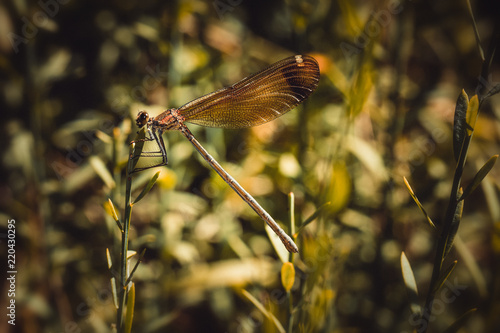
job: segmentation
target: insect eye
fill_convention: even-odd
[[[144,111],[140,111],[136,119],[136,123],[139,128],[143,127],[148,121],[149,117],[148,113]]]

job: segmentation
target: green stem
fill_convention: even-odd
[[[448,238],[452,229],[454,216],[458,205],[458,193],[460,186],[464,167],[472,135],[465,138],[459,160],[455,170],[452,188],[447,209],[445,216],[443,225],[440,229],[439,235],[430,284],[426,299],[425,306],[421,315],[425,325],[423,332],[425,333],[429,325],[429,319],[431,316],[434,299],[438,288],[437,284],[441,275],[442,265],[445,258],[445,253],[448,242]]]
[[[117,331],[122,333],[123,327],[123,318],[126,300],[127,290],[126,282],[128,277],[127,272],[127,263],[128,243],[130,222],[132,206],[130,198],[131,198],[131,172],[133,167],[132,164],[132,160],[130,157],[127,169],[125,200],[125,210],[124,223],[122,233],[121,253],[120,264],[119,297],[119,307],[117,313]],[[131,150],[131,156],[133,156],[134,147],[132,145]]]
[[[295,223],[294,200],[294,193],[290,191],[289,196],[290,217],[290,221],[289,230],[293,240],[296,240],[294,239],[295,229]],[[292,291],[287,291],[287,293],[289,304],[289,312],[288,327],[288,331],[289,333],[293,332],[293,323],[294,319],[293,304],[293,296],[291,292]],[[289,261],[293,264],[295,253],[290,252],[289,255]]]

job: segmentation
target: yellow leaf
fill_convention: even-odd
[[[281,278],[282,284],[284,288],[287,292],[290,291],[293,286],[295,277],[295,270],[293,264],[290,262],[286,262],[282,265],[281,272]]]
[[[349,174],[347,168],[343,162],[336,162],[333,167],[333,169],[328,194],[327,200],[330,201],[330,205],[327,207],[333,212],[337,212],[346,206],[349,201],[351,193],[351,179]]]
[[[468,135],[471,135],[476,123],[478,113],[479,109],[479,102],[478,97],[479,96],[475,95],[470,99],[468,106],[466,116],[466,121],[468,125],[467,127],[467,131]]]
[[[109,198],[108,201],[104,202],[103,207],[106,213],[110,216],[116,221],[119,219],[114,206],[111,200]]]
[[[124,332],[129,333],[131,332],[132,325],[134,312],[135,300],[135,285],[133,282],[128,293],[127,297],[126,314],[124,326]]]

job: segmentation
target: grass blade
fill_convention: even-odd
[[[286,331],[276,317],[266,309],[262,303],[261,303],[247,291],[243,289],[242,292],[243,296],[245,296],[265,317],[273,322],[278,332],[283,333],[287,332]]]
[[[485,61],[485,57],[484,52],[481,45],[481,42],[477,26],[472,10],[472,8],[469,0],[466,1],[470,16],[472,23],[473,28],[475,36],[476,42],[480,56],[482,61]]]

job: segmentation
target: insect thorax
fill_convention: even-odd
[[[151,123],[155,127],[161,128],[162,131],[175,130],[180,130],[183,124],[184,117],[179,114],[177,109],[173,108],[165,111],[153,119]]]

